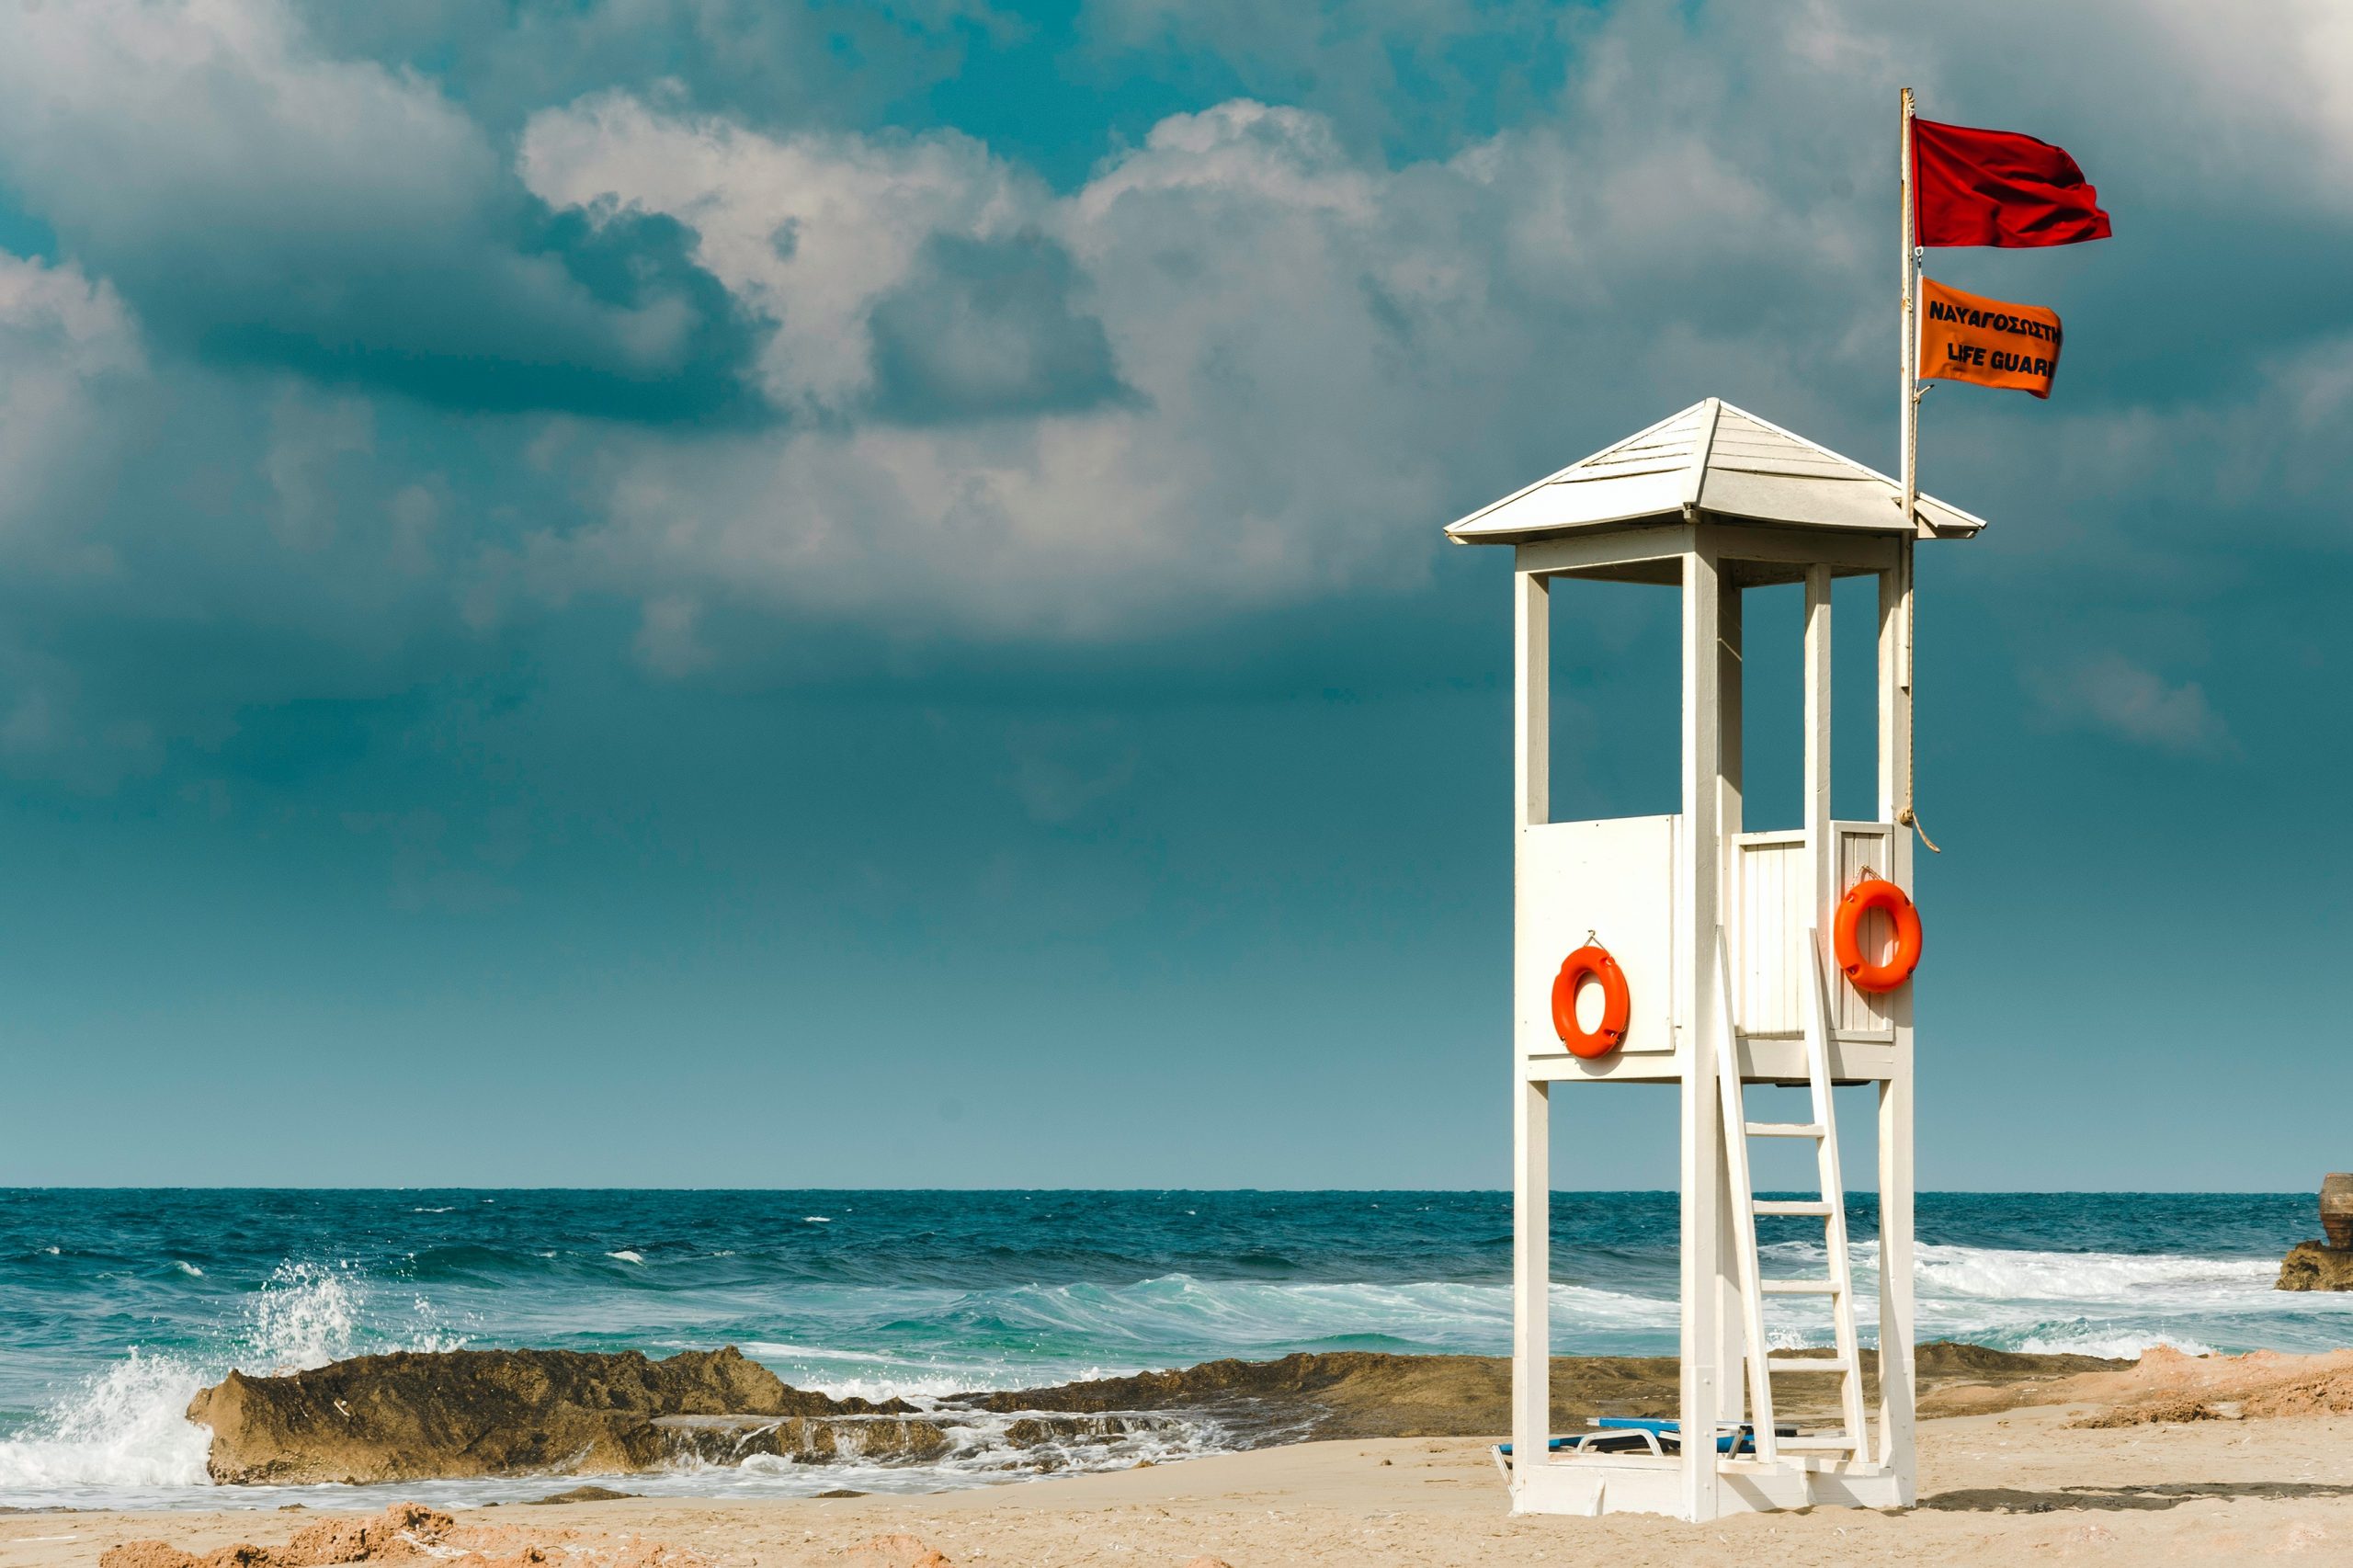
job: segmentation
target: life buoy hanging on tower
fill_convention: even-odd
[[[1901,888],[1868,871],[1840,900],[1834,921],[1834,953],[1836,962],[1857,990],[1871,994],[1893,990],[1911,977],[1920,960],[1924,937],[1918,911]],[[1867,962],[1860,950],[1860,927],[1863,917],[1874,909],[1886,912],[1894,928],[1894,949],[1883,962]]]
[[[1552,1010],[1556,1031],[1570,1052],[1582,1059],[1595,1059],[1618,1049],[1624,1040],[1630,1015],[1630,995],[1623,971],[1605,948],[1590,940],[1565,959],[1552,984]],[[1604,1006],[1597,1029],[1584,1030],[1576,1016],[1576,1000],[1579,985],[1589,975],[1602,987]]]

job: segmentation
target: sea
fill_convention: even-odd
[[[733,1344],[796,1387],[926,1403],[960,1392],[1025,1388],[1199,1362],[1328,1350],[1504,1354],[1509,1335],[1510,1199],[1499,1192],[0,1189],[0,1507],[369,1506],[399,1496],[457,1505],[544,1495],[545,1477],[356,1487],[215,1487],[205,1476],[206,1433],[182,1416],[190,1394],[233,1368],[264,1374],[383,1350],[525,1346],[670,1353]],[[2272,1290],[2280,1254],[2318,1229],[2312,1194],[1922,1193],[1917,1203],[1918,1335],[2018,1350],[2129,1357],[2159,1343],[2192,1351],[2323,1350],[2353,1343],[2353,1298]],[[1676,1347],[1677,1196],[1663,1192],[1575,1192],[1555,1196],[1551,1326],[1557,1354],[1671,1354]],[[631,1492],[790,1496],[837,1487],[901,1492],[1004,1482],[1029,1473],[983,1434],[926,1466],[801,1465],[767,1456],[627,1478]],[[1071,1468],[1112,1467],[1212,1450],[1233,1440],[1210,1421],[1160,1427],[1067,1457]],[[1766,1221],[1776,1272],[1820,1263],[1820,1222]],[[1785,1346],[1827,1343],[1819,1303],[1774,1301],[1768,1334]],[[1876,1205],[1859,1194],[1848,1212],[1861,1291],[1876,1290]]]

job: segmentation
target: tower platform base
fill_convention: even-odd
[[[1639,1454],[1584,1455],[1552,1460],[1509,1470],[1513,1513],[1591,1517],[1625,1513],[1655,1514],[1692,1522],[1740,1514],[1830,1506],[1885,1509],[1909,1506],[1915,1498],[1910,1479],[1873,1463],[1785,1459],[1770,1464],[1750,1460],[1717,1459],[1714,1510],[1696,1517],[1687,1504],[1685,1465],[1681,1458]]]

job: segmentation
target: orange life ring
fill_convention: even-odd
[[[1623,971],[1607,949],[1590,941],[1569,955],[1557,974],[1552,992],[1552,1018],[1559,1037],[1574,1055],[1586,1059],[1597,1058],[1618,1049],[1624,1039],[1630,1014],[1630,995]],[[1581,1028],[1576,1016],[1576,994],[1581,981],[1589,974],[1602,986],[1604,999],[1603,1012],[1597,1029],[1589,1032]]]
[[[1903,891],[1893,883],[1867,872],[1840,900],[1834,922],[1834,954],[1841,969],[1858,991],[1873,994],[1893,991],[1911,977],[1920,960],[1923,945],[1922,926],[1916,908]],[[1875,909],[1886,911],[1894,927],[1894,950],[1882,963],[1867,962],[1860,950],[1859,935],[1863,915]]]

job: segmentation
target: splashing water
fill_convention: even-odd
[[[204,1486],[210,1433],[185,1418],[186,1407],[198,1390],[234,1368],[259,1374],[315,1368],[357,1352],[366,1300],[361,1279],[350,1266],[289,1261],[278,1266],[243,1304],[244,1330],[215,1352],[157,1353],[132,1345],[124,1359],[85,1378],[14,1437],[0,1442],[0,1496]],[[447,1336],[427,1333],[412,1348],[447,1348]]]
[[[288,1262],[278,1267],[247,1308],[251,1325],[247,1340],[253,1354],[268,1364],[259,1369],[274,1373],[316,1368],[352,1354],[363,1309],[361,1284],[350,1265],[329,1266],[309,1262]]]
[[[134,1347],[128,1359],[90,1380],[79,1396],[60,1403],[22,1437],[0,1442],[0,1491],[43,1493],[93,1487],[163,1488],[205,1485],[208,1433],[184,1418],[185,1406],[204,1381],[194,1367],[176,1358],[143,1355]]]

